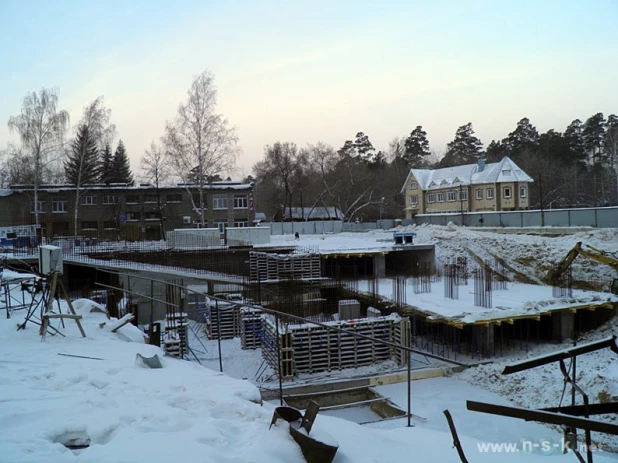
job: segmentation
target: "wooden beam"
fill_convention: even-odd
[[[532,410],[521,408],[498,405],[472,401],[467,400],[466,405],[467,409],[473,411],[521,419],[528,421],[535,421],[545,423],[561,425],[592,431],[614,435],[618,435],[618,425],[601,422],[585,418],[581,418],[563,414],[538,410]]]
[[[57,314],[53,313],[51,314],[45,314],[44,313],[43,318],[54,319],[66,319],[81,320],[82,316],[81,315],[73,314]]]
[[[113,329],[112,327],[111,332],[115,333],[121,328],[132,321],[134,319],[134,315],[130,313],[126,315],[119,320],[118,320],[117,324]]]

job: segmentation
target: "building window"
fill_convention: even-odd
[[[417,182],[414,182],[414,181],[410,183],[410,189],[414,189],[413,190],[418,188],[418,186]]]
[[[432,203],[436,202],[436,194],[434,193],[427,195],[427,201],[428,203]]]
[[[95,196],[83,196],[82,199],[81,204],[84,205],[96,205],[97,203],[97,197]]]
[[[182,202],[182,195],[179,193],[175,193],[177,194],[168,194],[166,197],[166,202],[169,203],[178,203]]]
[[[52,201],[52,212],[55,213],[64,213],[68,212],[68,201],[64,199],[58,198],[53,198]]]
[[[462,202],[463,201],[467,200],[467,191],[465,190],[461,190],[459,193],[459,198]]]
[[[196,209],[198,209],[200,208],[200,198],[198,194],[192,195],[193,205]],[[203,205],[202,205],[204,210],[208,209],[207,200],[205,196],[203,198]]]
[[[36,212],[43,213],[45,212],[45,201],[38,201],[37,204],[37,208]],[[35,211],[34,202],[31,202],[31,213],[35,213]]]
[[[506,199],[510,199],[512,196],[512,192],[510,187],[505,187],[503,190],[503,197]]]
[[[220,233],[224,233],[225,229],[226,228],[228,223],[227,219],[215,219],[214,221],[214,225],[219,229]]]
[[[103,224],[103,228],[107,230],[117,229],[117,223],[114,221],[104,221]]]
[[[243,195],[235,194],[233,200],[233,205],[234,209],[247,209],[248,207],[248,199],[247,195]]]
[[[145,215],[145,220],[148,221],[160,220],[160,216],[159,212],[155,211],[151,211],[153,212],[146,212]]]
[[[502,170],[502,175],[507,176],[511,176],[511,172],[512,173],[510,169],[506,169]]]
[[[126,221],[139,221],[140,219],[140,212],[127,212],[126,215]]]
[[[246,219],[239,219],[234,221],[234,226],[237,227],[248,227],[248,220]]]
[[[106,205],[113,205],[118,204],[118,196],[114,195],[105,195],[103,198],[103,204]]]
[[[413,195],[409,197],[409,202],[411,206],[417,206],[418,204],[418,195]]]
[[[228,209],[228,200],[227,195],[216,195],[214,196],[213,197],[213,209],[218,210]]]
[[[146,195],[144,199],[144,202],[147,203],[157,203],[157,196],[155,195]]]
[[[447,196],[448,201],[456,201],[457,197],[457,193],[455,192],[449,192],[448,191]]]
[[[521,186],[520,189],[520,198],[526,198],[527,194],[527,188],[525,186]]]
[[[483,193],[481,189],[476,189],[476,200],[482,200],[483,198]]]
[[[486,191],[486,198],[489,199],[493,199],[494,195],[494,191],[493,188],[487,188]]]
[[[443,193],[437,193],[437,201],[440,202],[444,202],[445,200],[445,194]]]
[[[126,197],[126,204],[138,204],[139,202],[139,196],[137,195],[129,195],[127,196]]]
[[[97,230],[98,228],[98,223],[95,221],[85,221],[80,225],[82,225],[81,228],[83,230]]]

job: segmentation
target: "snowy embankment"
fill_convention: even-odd
[[[96,305],[87,299],[75,302],[76,311],[82,315],[87,338],[81,338],[74,322],[67,320],[61,331],[66,337],[54,335],[41,342],[37,326],[29,323],[24,330],[17,331],[16,326],[23,321],[25,311],[15,311],[10,319],[0,318],[0,335],[3,347],[0,356],[0,450],[0,462],[13,463],[72,462],[121,463],[144,461],[166,463],[179,460],[191,462],[302,462],[301,452],[283,424],[268,429],[273,410],[272,405],[260,403],[257,388],[247,381],[237,380],[190,362],[162,357],[163,369],[148,369],[135,359],[137,354],[147,357],[163,354],[158,348],[144,344],[142,335],[134,326],[126,325],[115,334],[110,331],[114,325],[103,313],[90,311]],[[424,400],[423,413],[432,402],[435,415],[411,428],[405,427],[405,419],[389,422],[390,429],[375,429],[320,414],[314,426],[332,436],[340,445],[335,463],[410,461],[459,462],[450,434],[444,430],[443,418],[437,413],[445,404],[436,396]],[[478,451],[484,432],[477,430],[479,422],[492,429],[496,427],[495,421],[476,421],[474,432],[470,437],[464,422],[460,419],[463,444],[473,462],[522,461],[522,455],[515,452]],[[524,458],[529,462],[572,461],[572,455],[554,455],[549,459],[537,453]],[[90,445],[86,448],[73,451],[65,447],[66,443]],[[457,400],[461,409],[465,400],[464,396]],[[455,383],[450,393],[458,391]],[[611,461],[600,457],[597,462]]]
[[[528,234],[505,234],[454,226],[421,225],[404,227],[393,230],[377,230],[364,233],[347,233],[320,235],[303,235],[296,241],[292,235],[272,236],[272,245],[295,244],[320,252],[351,250],[385,250],[394,246],[393,231],[408,231],[416,233],[415,244],[435,244],[436,260],[438,266],[448,263],[450,258],[466,256],[469,263],[487,261],[491,263],[497,258],[504,263],[506,275],[510,281],[535,284],[540,284],[546,280],[547,272],[568,253],[578,241],[610,253],[618,251],[618,229],[593,229],[560,236],[551,236],[535,234],[535,228],[530,228]],[[607,287],[616,272],[610,267],[584,257],[579,257],[572,263],[573,279],[577,282],[586,282],[594,280]]]
[[[509,375],[505,375],[501,373],[506,365],[573,346],[573,342],[569,341],[558,345],[541,345],[528,352],[469,369],[455,376],[458,378],[501,395],[509,401],[510,405],[533,409],[571,405],[571,386],[566,386],[558,362],[552,363]],[[587,394],[590,403],[618,402],[618,355],[607,348],[590,353],[578,356],[576,364],[577,376],[577,385]],[[577,344],[605,339],[618,333],[618,319],[614,318],[595,331],[585,334],[578,340]],[[618,437],[593,432],[593,441],[598,442],[613,452],[618,452]],[[616,424],[618,417],[614,415],[597,415],[592,418]],[[583,404],[583,397],[576,393],[576,404]],[[571,360],[565,362],[567,368],[571,368]]]

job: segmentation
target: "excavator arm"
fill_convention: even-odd
[[[614,254],[603,251],[588,245],[583,246],[582,242],[578,242],[567,254],[557,266],[549,272],[549,279],[552,283],[556,283],[572,263],[575,258],[579,255],[590,258],[613,268],[618,274],[618,257]],[[614,280],[612,283],[612,291],[614,294],[618,293],[618,280]]]

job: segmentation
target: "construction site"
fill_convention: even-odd
[[[598,249],[584,249],[579,243],[560,261],[552,262],[545,285],[515,281],[507,259],[485,258],[458,253],[436,257],[436,244],[419,241],[415,232],[384,232],[375,240],[359,240],[361,244],[324,246],[324,237],[294,242],[265,238],[262,228],[252,244],[250,237],[225,243],[203,234],[179,234],[166,245],[147,243],[83,245],[61,244],[65,269],[62,276],[70,293],[102,300],[119,319],[130,312],[135,323],[148,331],[155,322],[161,323],[162,342],[182,358],[199,359],[189,342],[189,334],[178,334],[192,326],[197,342],[203,334],[207,340],[238,338],[244,349],[261,349],[265,361],[274,371],[280,362],[283,380],[292,381],[298,374],[353,369],[392,360],[394,370],[406,365],[406,356],[392,346],[378,344],[376,340],[387,341],[444,362],[467,363],[504,356],[507,351],[526,350],[541,343],[560,342],[601,325],[614,315],[618,299],[615,286],[606,292],[578,289],[573,283],[571,264],[578,255],[615,267],[615,259]],[[330,325],[368,336],[368,340],[330,330]],[[28,262],[28,250],[21,249],[20,263]],[[279,312],[276,328],[274,318],[262,310]],[[11,293],[10,283],[4,283],[5,294]]]
[[[304,409],[318,403],[321,413],[367,425],[405,419],[410,427],[425,421],[423,404],[412,405],[411,381],[459,374],[482,383],[495,376],[479,374],[512,359],[580,340],[606,326],[618,308],[617,281],[613,276],[618,264],[615,253],[602,250],[609,240],[602,230],[551,239],[448,229],[441,226],[368,233],[294,237],[265,237],[263,231],[254,243],[249,239],[228,242],[184,233],[167,243],[95,243],[79,245],[62,241],[35,249],[19,248],[7,253],[2,288],[7,318],[23,314],[18,331],[34,323],[44,337],[64,336],[75,325],[86,338],[81,314],[74,310],[70,302],[84,297],[101,307],[110,317],[109,331],[121,336],[126,325],[136,325],[147,343],[158,346],[169,356],[194,362],[259,386],[262,400]],[[478,402],[468,398],[468,410],[514,417],[533,416],[537,421],[560,420],[554,415]],[[576,386],[569,367],[561,363],[564,377]],[[573,418],[574,426],[584,429],[611,429],[603,425],[590,428]],[[538,257],[527,273],[522,265],[532,255]],[[591,352],[591,348],[568,350],[568,356]],[[612,405],[597,407],[600,413],[613,410]],[[602,341],[598,347],[613,347],[614,341]],[[408,389],[403,397],[397,388],[400,384]],[[70,309],[60,309],[63,299]],[[573,407],[573,414],[586,412]],[[553,258],[541,257],[547,251]]]

